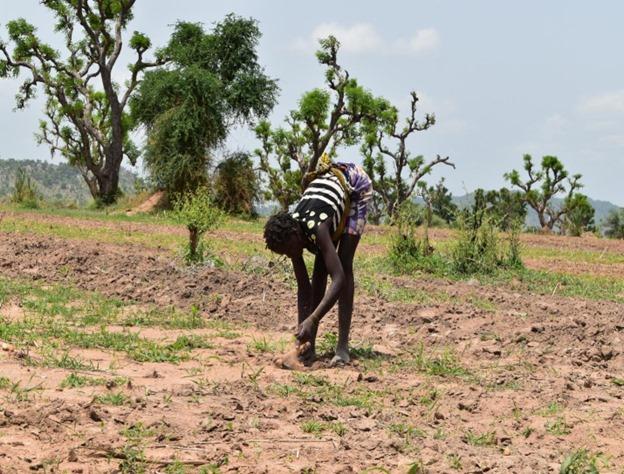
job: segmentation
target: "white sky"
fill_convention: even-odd
[[[229,12],[256,18],[263,33],[259,59],[271,76],[279,79],[282,94],[271,120],[279,123],[304,91],[322,84],[322,71],[314,57],[315,39],[333,32],[343,44],[341,61],[364,86],[404,108],[409,104],[409,90],[417,90],[421,96],[421,112],[434,112],[439,122],[429,131],[420,133],[410,144],[414,154],[451,156],[458,169],[441,168],[454,195],[480,187],[490,188],[504,186],[503,173],[521,167],[523,154],[558,155],[572,173],[583,173],[586,194],[624,206],[624,194],[621,183],[624,173],[624,63],[621,59],[621,46],[624,42],[624,3],[612,0],[593,3],[571,0],[504,2],[494,0],[452,1],[357,1],[215,0],[138,0],[131,29],[147,33],[157,47],[165,43],[177,19],[213,24]],[[41,114],[42,100],[33,101],[26,111],[13,112],[17,82],[0,80],[0,158],[49,159],[48,149],[37,146],[33,137]],[[21,16],[35,24],[44,40],[57,43],[47,11],[35,0],[0,0],[0,37],[6,38],[5,22]],[[251,133],[240,129],[231,135],[228,147],[252,150],[257,145]],[[341,152],[345,161],[360,161],[357,148]]]

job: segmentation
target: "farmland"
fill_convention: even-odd
[[[0,471],[6,472],[231,472],[445,472],[558,472],[564,462],[596,466],[602,472],[622,472],[624,461],[624,319],[624,242],[588,236],[580,238],[526,234],[521,235],[524,269],[462,279],[451,273],[397,275],[386,265],[391,229],[371,226],[363,238],[356,260],[356,302],[353,320],[353,363],[341,368],[329,368],[336,332],[336,313],[329,313],[321,325],[319,360],[306,372],[281,371],[272,360],[292,347],[296,316],[295,284],[287,262],[270,256],[261,238],[262,222],[231,219],[207,236],[217,264],[187,268],[178,253],[186,237],[184,228],[161,216],[107,215],[100,211],[68,210],[29,211],[5,208],[0,223],[0,376]],[[432,229],[433,245],[443,254],[456,238],[451,229]]]

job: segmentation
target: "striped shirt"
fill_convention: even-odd
[[[330,236],[334,233],[339,226],[346,204],[346,194],[338,178],[333,173],[329,172],[310,182],[303,194],[301,199],[292,214],[292,217],[296,219],[300,224],[307,238],[312,244],[316,245],[316,233],[319,225],[329,219],[330,225]]]

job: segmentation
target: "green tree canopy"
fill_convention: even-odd
[[[512,191],[504,187],[498,190],[492,190],[485,192],[484,199],[489,213],[494,219],[497,226],[503,230],[510,230],[516,225],[522,226],[525,221],[527,213],[526,203],[521,192],[517,191]]]
[[[40,87],[47,97],[45,119],[40,122],[39,142],[48,144],[53,154],[58,153],[80,169],[94,198],[105,203],[113,202],[118,194],[120,165],[126,156],[133,164],[139,153],[129,137],[131,123],[125,111],[128,100],[138,84],[143,71],[164,62],[162,56],[153,62],[145,61],[144,54],[150,49],[151,43],[148,37],[136,31],[127,43],[135,53],[135,60],[129,67],[131,75],[124,88],[113,80],[113,75],[124,44],[124,32],[133,16],[132,10],[136,0],[41,0],[42,4],[52,12],[55,18],[55,30],[65,37],[63,52],[58,51],[40,39],[34,26],[22,18],[7,23],[8,42],[0,41],[0,77],[15,77],[26,72],[26,77],[16,97],[18,109],[24,108]]]
[[[214,187],[215,203],[226,212],[238,215],[251,216],[255,216],[254,204],[260,197],[260,186],[259,179],[252,160],[247,153],[237,152],[228,155],[220,162],[216,168],[213,186]]]
[[[296,109],[291,111],[282,127],[273,128],[268,121],[261,122],[256,128],[256,135],[262,145],[255,152],[259,159],[261,169],[267,177],[270,197],[278,201],[283,209],[287,209],[301,193],[301,180],[307,172],[315,170],[323,152],[335,158],[338,149],[343,146],[356,145],[366,130],[371,129],[378,120],[386,120],[387,116],[395,114],[393,107],[383,98],[376,97],[360,85],[338,62],[338,55],[340,44],[334,36],[321,40],[317,58],[319,63],[325,67],[325,89],[317,88],[303,94]]]
[[[445,179],[441,178],[435,186],[429,186],[428,193],[430,197],[432,212],[449,224],[455,220],[458,209],[456,204],[452,201],[452,195],[446,186],[444,185]]]
[[[563,204],[568,209],[563,222],[563,229],[568,235],[579,236],[584,232],[588,231],[592,231],[595,229],[594,220],[595,210],[589,201],[588,196],[578,193],[576,193]]]
[[[145,153],[146,165],[154,180],[161,186],[173,192],[191,191],[206,183],[211,150],[223,142],[234,125],[251,122],[268,114],[275,104],[278,90],[276,81],[268,77],[259,63],[256,50],[261,33],[255,20],[242,18],[231,14],[207,33],[201,24],[182,22],[177,24],[168,44],[159,54],[169,60],[168,65],[149,72],[131,100],[132,117],[145,126],[148,135]]]

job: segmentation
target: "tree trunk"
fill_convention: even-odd
[[[543,233],[550,233],[551,229],[545,217],[545,210],[539,210],[538,208],[537,212],[540,225],[542,234]]]
[[[110,141],[106,147],[105,152],[105,161],[100,181],[100,200],[106,205],[114,203],[119,195],[118,185],[120,169],[123,158],[123,134],[122,117],[123,111],[112,82],[111,71],[104,66],[101,73],[103,87],[110,105],[111,132]]]
[[[193,260],[197,257],[197,249],[199,242],[199,233],[196,228],[192,227],[188,227],[189,233],[189,241],[190,255]]]
[[[110,169],[103,171],[98,177],[98,196],[95,198],[105,205],[113,204],[119,196],[119,167],[110,167]]]

